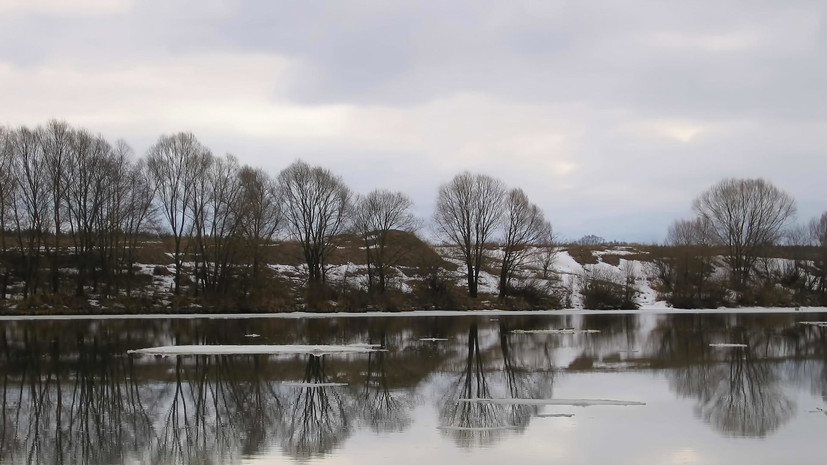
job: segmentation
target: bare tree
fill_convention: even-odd
[[[284,216],[288,232],[301,246],[308,269],[308,280],[311,285],[325,282],[325,266],[328,256],[334,246],[333,238],[342,231],[351,206],[351,192],[340,177],[336,176],[328,170],[320,167],[312,167],[303,161],[297,161],[282,171],[278,177],[279,193],[283,203]]]
[[[550,226],[545,220],[543,213],[536,205],[530,202],[526,194],[518,187],[508,192],[505,202],[505,227],[503,245],[503,256],[501,264],[499,286],[499,298],[508,297],[511,280],[524,264],[532,247],[540,244],[547,236]]]
[[[121,268],[126,271],[126,294],[131,296],[134,273],[133,266],[136,260],[136,251],[140,234],[154,224],[155,216],[155,211],[152,207],[155,194],[146,164],[142,159],[136,163],[131,163],[123,167],[128,171],[122,178],[125,184],[125,197],[123,201],[121,214],[118,216],[119,222],[118,228],[124,236],[119,249]],[[117,151],[120,152],[126,149],[119,143]]]
[[[195,283],[192,290],[196,296],[203,281],[202,263],[205,242],[204,237],[207,226],[208,206],[212,192],[209,185],[209,173],[215,161],[214,156],[210,152],[196,153],[190,165],[189,175],[192,181],[192,193],[188,207],[191,223],[188,235],[190,240],[188,245],[192,245],[194,250],[193,259],[194,266],[193,275]]]
[[[68,165],[65,173],[67,216],[70,234],[73,242],[78,271],[76,277],[76,297],[85,295],[85,286],[90,273],[95,277],[95,264],[93,260],[93,251],[98,245],[100,226],[105,198],[111,176],[108,164],[111,147],[102,137],[94,136],[86,131],[76,131],[71,138],[71,149],[68,155]]]
[[[777,242],[788,222],[796,212],[795,199],[763,179],[729,179],[721,181],[699,196],[694,202],[693,208],[700,219],[709,223],[711,233],[715,241],[726,247],[726,260],[735,289],[744,291],[756,260],[764,248]]]
[[[667,232],[667,244],[674,246],[707,246],[712,245],[713,240],[710,222],[700,218],[696,218],[691,220],[677,220],[671,224]]]
[[[723,296],[720,286],[713,286],[711,282],[715,268],[714,254],[710,248],[713,244],[713,240],[710,223],[700,218],[689,220],[675,220],[668,229],[666,242],[661,254],[653,257],[651,264],[651,270],[660,283],[666,295],[666,300],[672,305],[679,308],[716,307],[722,304],[720,300]]]
[[[12,212],[19,250],[21,256],[23,281],[23,295],[25,299],[38,288],[38,272],[45,234],[49,227],[51,201],[49,195],[48,171],[41,144],[35,132],[25,127],[21,127],[10,136],[9,140],[12,152],[12,175],[16,180]]]
[[[366,253],[368,276],[368,291],[373,291],[377,285],[380,294],[385,292],[388,271],[410,250],[392,243],[392,234],[397,231],[408,233],[414,232],[419,227],[419,221],[410,211],[413,203],[408,196],[400,192],[392,192],[385,190],[374,190],[366,196],[357,199],[354,217],[354,230],[362,238]]]
[[[73,136],[73,129],[64,121],[51,120],[43,127],[38,129],[37,133],[43,150],[48,173],[53,219],[54,234],[50,262],[50,273],[51,291],[56,294],[59,289],[58,258],[63,222],[61,216],[64,210],[64,203],[66,187],[66,177],[67,161],[71,147],[71,140]]]
[[[810,238],[812,243],[816,248],[816,259],[814,260],[815,270],[816,291],[822,305],[827,304],[827,211],[817,219],[810,220],[809,228]]]
[[[607,243],[606,239],[600,236],[589,234],[590,235],[585,235],[576,241],[577,244],[582,245],[590,246],[603,245]]]
[[[191,133],[180,133],[173,135],[160,137],[157,143],[150,148],[147,157],[147,164],[151,177],[159,208],[172,234],[174,243],[173,257],[175,266],[174,289],[175,295],[179,295],[183,256],[183,237],[193,227],[188,214],[195,193],[196,171],[199,160],[207,151]]]
[[[105,154],[101,169],[106,179],[103,185],[103,201],[96,228],[96,248],[102,276],[106,285],[104,291],[108,296],[111,291],[119,292],[123,273],[127,273],[127,294],[131,291],[129,282],[134,275],[132,268],[134,261],[134,249],[137,245],[137,235],[143,230],[151,214],[150,206],[152,197],[143,163],[137,165],[132,161],[133,155],[132,149],[122,140],[120,140]]]
[[[9,140],[11,136],[10,132],[5,128],[0,125],[0,254],[0,265],[3,271],[2,282],[0,285],[0,299],[5,301],[9,282],[11,261],[8,255],[8,251],[6,235],[7,227],[13,194],[17,184],[13,172],[11,144]]]
[[[560,239],[554,233],[551,224],[547,222],[545,223],[542,242],[539,245],[540,251],[539,258],[539,262],[542,272],[543,279],[550,279],[551,275],[552,267],[559,251],[559,245]]]
[[[261,258],[261,247],[272,240],[280,225],[282,217],[282,209],[277,186],[274,179],[262,170],[245,166],[240,171],[238,175],[241,191],[238,205],[240,218],[240,233],[247,246],[249,252],[251,272],[249,290],[255,289],[258,281]]]
[[[485,256],[485,248],[490,245],[501,218],[505,191],[505,187],[501,181],[486,175],[474,175],[468,172],[464,172],[454,177],[449,183],[440,186],[434,219],[438,233],[446,240],[459,248],[465,261],[469,294],[473,299],[477,296],[479,276]]]
[[[234,156],[228,155],[223,158],[204,158],[203,173],[198,172],[203,181],[195,182],[198,187],[197,195],[193,196],[194,202],[193,207],[196,238],[197,256],[200,256],[201,268],[199,279],[204,289],[214,292],[227,291],[230,269],[238,247],[237,238],[241,219],[238,213],[238,204],[242,192],[238,174],[240,169]]]

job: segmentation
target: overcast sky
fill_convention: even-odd
[[[524,191],[542,208],[558,233],[572,240],[591,233],[613,240],[660,241],[672,220],[690,216],[692,199],[723,177],[764,177],[797,198],[801,222],[827,210],[827,0],[755,0],[497,1],[475,0],[425,1],[344,1],[0,0],[0,124],[35,126],[55,117],[100,133],[113,141],[123,137],[140,156],[160,135],[190,130],[216,154],[233,153],[244,163],[265,168],[274,174],[298,158],[329,168],[361,194],[378,187],[404,191],[414,199],[418,215],[430,218],[439,185],[463,170],[493,175]]]

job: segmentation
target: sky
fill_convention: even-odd
[[[0,125],[34,127],[56,117],[109,138],[126,140],[140,157],[163,134],[190,131],[216,154],[229,153],[274,175],[297,159],[330,169],[360,194],[379,188],[402,191],[414,199],[416,213],[429,225],[439,186],[463,170],[495,176],[511,187],[519,187],[544,211],[559,236],[573,240],[588,233],[619,241],[660,242],[673,220],[690,217],[692,200],[722,178],[765,178],[798,200],[798,221],[805,222],[827,210],[827,2],[823,0],[669,0],[567,1],[545,0],[358,1],[0,0]]]

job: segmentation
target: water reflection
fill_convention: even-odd
[[[441,318],[293,321],[285,320],[58,322],[6,322],[0,332],[0,375],[3,379],[0,463],[105,464],[134,462],[159,464],[238,463],[242,458],[278,454],[303,461],[323,457],[341,449],[354,434],[406,434],[415,421],[414,404],[436,405],[436,420],[449,442],[466,447],[489,446],[533,428],[532,419],[547,412],[531,405],[457,402],[460,398],[552,398],[557,384],[594,371],[620,378],[635,371],[662,373],[675,397],[693,399],[695,416],[724,436],[768,437],[788,424],[798,413],[814,411],[819,405],[796,405],[788,390],[798,386],[827,402],[827,329],[813,325],[800,325],[794,315],[746,316],[742,315],[602,316],[580,317]],[[205,355],[165,358],[125,356],[128,349],[173,343],[250,343],[244,334],[261,334],[255,343],[379,343],[389,351],[345,356],[229,356]],[[513,329],[546,329],[571,328],[600,330],[592,334],[514,334]],[[745,343],[745,348],[714,348],[709,343]],[[347,386],[319,385],[337,381]],[[431,336],[439,341],[421,342]]]
[[[730,436],[763,437],[777,430],[794,416],[796,405],[781,389],[780,362],[789,358],[800,359],[803,354],[790,351],[782,331],[771,330],[763,326],[761,320],[726,317],[706,318],[696,315],[671,320],[654,332],[659,358],[680,364],[666,373],[670,386],[680,396],[696,399],[695,414],[724,434]],[[712,347],[718,343],[742,344],[743,347]]]
[[[360,417],[374,432],[399,432],[409,427],[412,421],[411,412],[413,401],[409,395],[403,395],[394,392],[391,388],[386,366],[387,352],[382,351],[369,353],[367,357],[367,366],[359,399],[361,404]],[[386,335],[383,330],[378,340],[371,339],[369,343],[377,343],[382,347],[387,347]]]
[[[507,436],[510,431],[522,431],[528,426],[531,418],[537,415],[539,407],[522,404],[499,404],[457,401],[472,398],[541,398],[551,395],[554,376],[551,371],[531,369],[518,362],[515,345],[516,340],[507,323],[501,320],[496,327],[496,342],[481,348],[479,324],[475,322],[470,323],[465,341],[466,350],[462,369],[458,371],[440,402],[440,421],[444,432],[452,437],[457,444],[465,447],[490,445]]]

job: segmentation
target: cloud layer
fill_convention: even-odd
[[[266,2],[85,0],[71,5],[52,1],[4,2],[0,17],[0,125],[35,125],[55,116],[115,138],[124,137],[140,154],[161,134],[190,129],[215,152],[233,152],[244,162],[276,172],[298,157],[333,169],[361,193],[377,187],[400,189],[413,196],[421,216],[429,216],[438,186],[462,169],[489,173],[525,190],[544,209],[558,231],[572,239],[589,233],[620,240],[660,240],[672,219],[688,215],[692,198],[722,177],[765,177],[797,197],[803,221],[827,209],[827,58],[827,5],[822,1],[725,1],[669,2],[640,0],[619,2],[491,1],[415,2]]]

